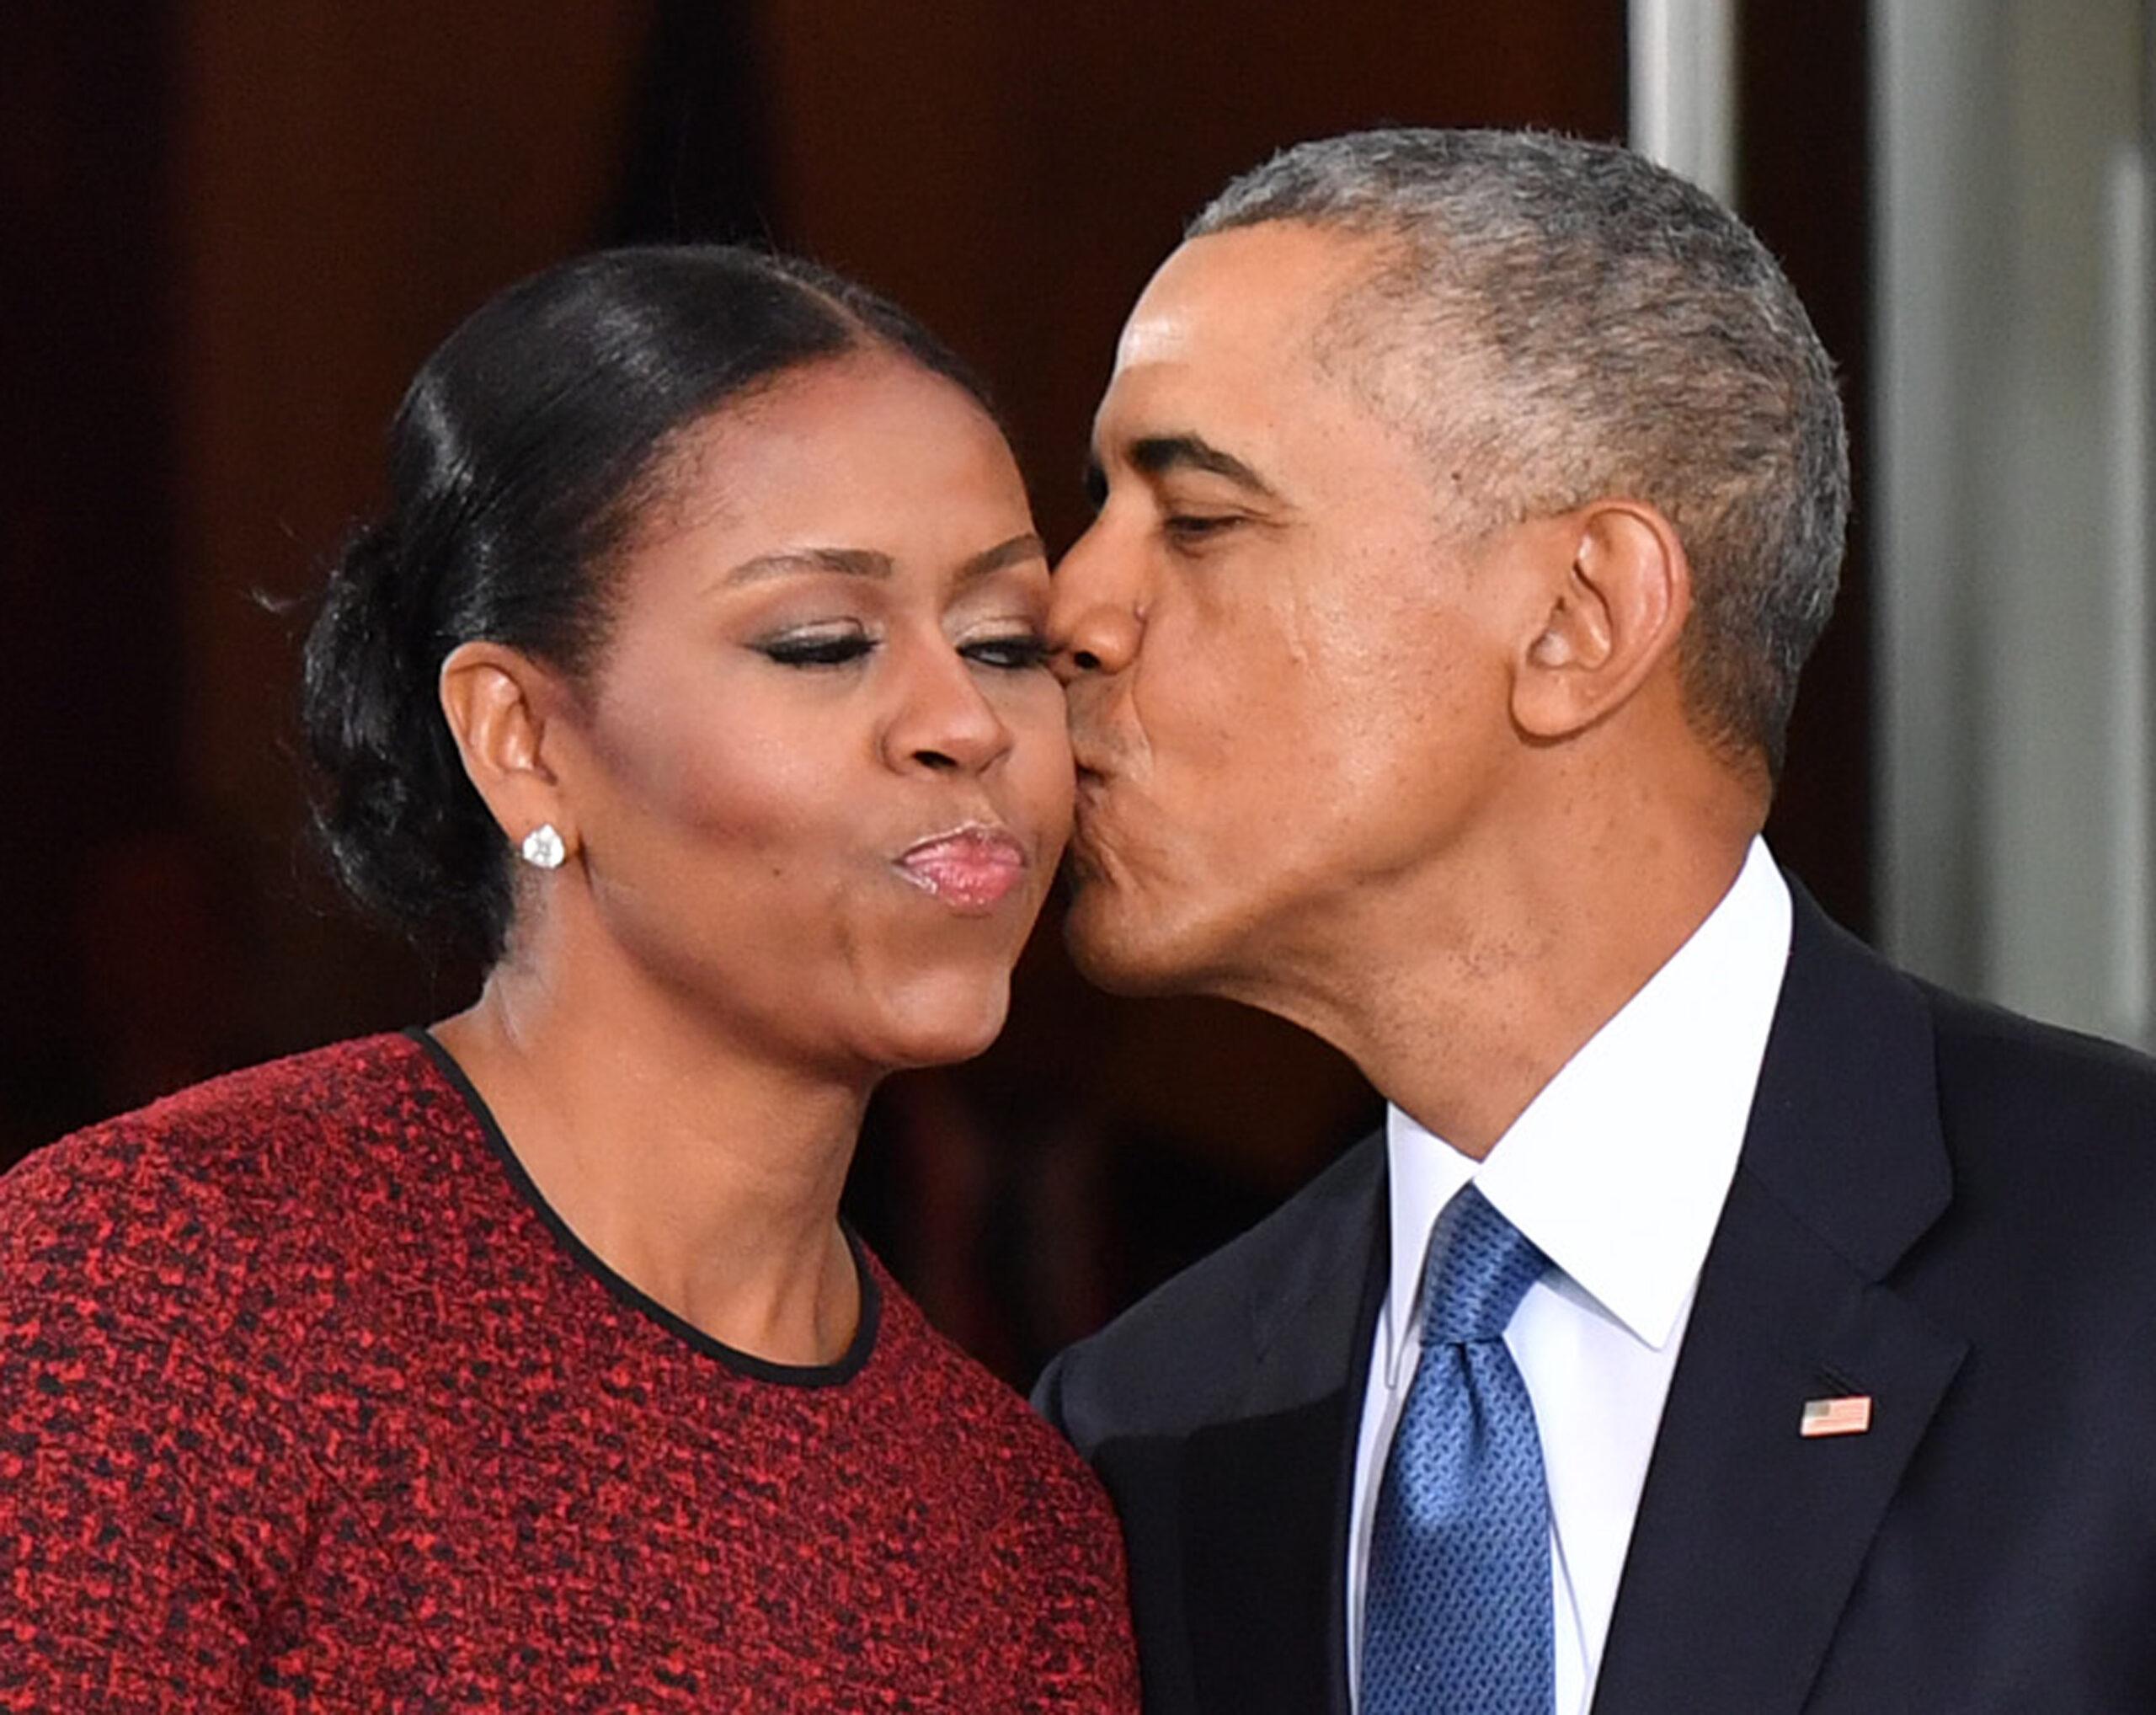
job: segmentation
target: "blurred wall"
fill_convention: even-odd
[[[616,196],[636,88],[653,21],[649,5],[564,0],[444,5],[428,0],[286,0],[255,4],[192,0],[179,8],[171,136],[175,581],[180,594],[184,793],[190,810],[217,830],[222,859],[246,871],[245,891],[271,904],[254,925],[245,980],[250,1034],[298,1044],[376,1026],[414,1006],[403,949],[352,928],[291,857],[302,826],[291,747],[295,639],[306,615],[264,604],[306,597],[353,520],[375,502],[386,423],[417,364],[462,315],[506,282],[592,242]]]
[[[166,152],[175,115],[170,75],[178,18],[161,0],[131,10],[126,29],[81,29],[63,0],[29,0],[0,14],[0,629],[10,656],[0,681],[0,1160],[77,1116],[107,1087],[89,1069],[93,1034],[77,920],[80,886],[99,858],[181,814],[179,653],[170,644],[182,603],[172,571],[174,494],[172,314],[164,274],[175,182]]]

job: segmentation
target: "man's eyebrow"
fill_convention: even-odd
[[[1251,467],[1236,457],[1216,447],[1195,433],[1145,436],[1131,443],[1127,452],[1129,462],[1144,475],[1158,476],[1178,470],[1193,470],[1221,477],[1266,499],[1278,499],[1275,490]]]

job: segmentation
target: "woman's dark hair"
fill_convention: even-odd
[[[991,412],[982,389],[945,346],[894,304],[814,264],[734,247],[696,245],[614,249],[568,261],[510,287],[470,317],[425,361],[398,408],[389,435],[390,499],[382,518],[357,530],[338,562],[305,646],[302,724],[318,779],[315,823],[351,893],[423,939],[450,940],[492,962],[500,953],[512,911],[508,843],[467,777],[438,703],[439,670],[451,649],[475,638],[503,643],[577,676],[591,667],[606,631],[610,563],[632,537],[673,437],[745,393],[801,366],[867,348],[889,349],[954,382]]]

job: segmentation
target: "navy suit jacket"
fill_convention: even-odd
[[[1895,971],[1798,896],[1787,970],[1735,1179],[1710,1250],[1653,1452],[1599,1673],[1594,1715],[1974,1715],[2156,1710],[2156,1063],[1951,996]],[[1368,1138],[1273,1215],[1055,1360],[1035,1397],[1104,1477],[1123,1519],[1149,1711],[1345,1712],[1344,1565],[1355,1435],[1387,1259],[1385,1143]],[[1806,1440],[1797,1431],[1805,1401],[1861,1392],[1875,1401],[1868,1434]]]

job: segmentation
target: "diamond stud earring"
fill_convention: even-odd
[[[566,848],[562,836],[552,823],[542,823],[530,831],[520,842],[520,854],[525,862],[540,869],[549,870],[558,868],[565,860]]]

